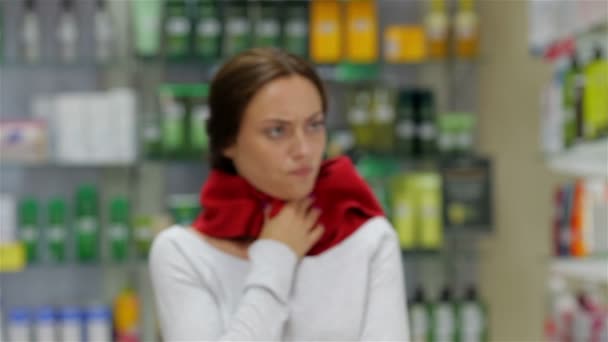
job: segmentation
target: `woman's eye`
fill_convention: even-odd
[[[272,138],[276,138],[281,137],[284,133],[284,128],[279,126],[275,127],[274,127],[267,129],[267,135],[271,137]]]
[[[316,121],[310,124],[311,129],[315,130],[319,130],[324,128],[325,124],[325,122],[323,121]]]

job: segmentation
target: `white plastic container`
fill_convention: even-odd
[[[13,308],[9,313],[7,319],[7,336],[9,342],[16,341],[30,341],[30,314],[26,309],[22,308]]]
[[[97,306],[92,306],[87,309],[86,314],[86,341],[93,342],[112,342],[112,319],[111,310],[106,306],[101,305]]]
[[[36,311],[36,316],[35,331],[36,341],[52,342],[59,341],[57,334],[57,323],[55,314],[54,310],[50,307],[41,307]]]
[[[82,325],[83,323],[81,310],[75,307],[63,307],[60,311],[59,315],[60,317],[60,324],[59,341],[83,341]]]

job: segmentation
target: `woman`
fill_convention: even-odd
[[[327,100],[320,78],[306,61],[277,49],[254,49],[236,56],[220,69],[212,82],[209,96],[210,116],[207,126],[209,138],[212,171],[201,192],[202,212],[191,227],[171,227],[156,237],[150,255],[150,268],[164,340],[197,341],[237,340],[258,341],[335,341],[408,340],[408,332],[401,258],[396,234],[370,191],[347,158],[322,161],[327,138],[325,127]]]

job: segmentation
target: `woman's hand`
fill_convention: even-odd
[[[322,211],[317,208],[311,208],[313,201],[310,197],[305,199],[288,202],[275,217],[270,218],[271,209],[269,205],[265,210],[265,222],[260,237],[262,239],[272,239],[283,243],[293,250],[300,260],[315,244],[319,240],[323,233],[324,229],[317,221]]]

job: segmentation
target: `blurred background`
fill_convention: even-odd
[[[199,211],[198,192],[209,171],[205,127],[209,82],[221,61],[251,46],[277,46],[305,57],[316,65],[330,95],[328,156],[350,155],[381,201],[401,240],[413,340],[423,341],[608,341],[608,2],[601,0],[314,0],[270,1],[154,0],[0,0],[0,341],[160,341],[146,259],[153,236],[173,223],[189,224]]]

